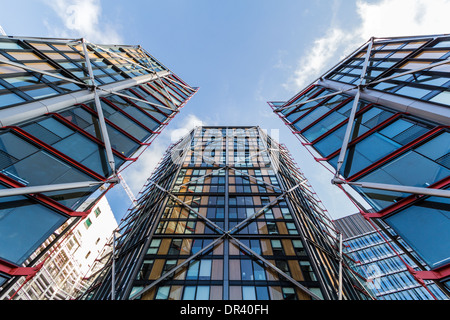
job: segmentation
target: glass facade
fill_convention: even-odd
[[[359,209],[375,220],[379,220],[390,226],[422,259],[421,271],[432,270],[436,272],[433,280],[445,281],[450,274],[450,250],[448,239],[450,235],[448,203],[449,195],[433,196],[433,189],[447,190],[450,183],[450,165],[448,161],[450,151],[449,108],[450,73],[448,59],[450,55],[449,37],[443,36],[372,39],[310,86],[286,102],[268,103],[272,108],[300,140],[312,153],[317,155],[316,159],[336,175],[343,184],[348,184],[360,194],[371,207]],[[405,187],[421,188],[413,193]],[[342,165],[338,162],[343,151]],[[374,189],[372,183],[378,184]]]
[[[115,245],[118,249],[116,257],[84,296],[85,299],[200,300],[287,300],[338,299],[338,257],[335,249],[336,235],[327,216],[299,170],[295,168],[286,149],[267,136],[259,127],[198,127],[182,140],[170,148],[142,191],[137,205],[123,222]],[[371,299],[352,274],[345,272],[343,278],[343,299]],[[112,262],[115,271],[112,285]]]
[[[162,130],[197,90],[187,84],[139,46],[102,46],[77,40],[0,37],[0,189],[6,191],[13,188],[50,186],[64,184],[92,182],[91,186],[64,188],[34,193],[0,197],[2,204],[0,211],[0,278],[13,281],[14,268],[21,266],[32,267],[32,263],[23,265],[29,256],[52,234],[66,222],[69,227],[73,221],[86,216],[87,212],[76,212],[88,197],[100,197],[104,192],[100,188],[103,184],[107,190],[115,184],[109,182],[123,166],[131,164],[138,150],[143,150]]]

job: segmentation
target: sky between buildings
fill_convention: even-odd
[[[285,144],[324,204],[331,218],[336,219],[358,211],[339,189],[331,184],[332,174],[315,161],[268,105],[266,101],[286,101],[372,37],[386,37],[450,33],[450,0],[183,0],[155,1],[151,0],[0,0],[0,24],[8,35],[21,36],[86,38],[90,42],[101,44],[119,44],[140,45],[190,85],[201,88],[163,132],[141,156],[139,160],[121,173],[136,196],[171,142],[176,140],[196,125],[257,125],[278,137],[278,141]],[[109,192],[108,199],[119,222],[132,203],[119,185]]]

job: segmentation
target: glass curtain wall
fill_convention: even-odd
[[[110,260],[109,266],[83,297],[87,299],[202,300],[284,300],[338,299],[338,257],[334,247],[336,238],[330,222],[303,175],[294,165],[286,149],[267,136],[259,127],[199,127],[183,140],[169,149],[157,170],[149,179],[141,194],[138,205],[133,209],[120,232],[124,234],[117,240],[117,259]],[[343,299],[366,299],[370,298],[354,276],[344,272]],[[111,273],[113,263],[115,272],[113,277]]]
[[[450,72],[449,68],[450,42],[448,35],[386,39],[372,39],[372,46],[368,43],[357,50],[308,87],[286,102],[269,102],[270,106],[321,164],[332,172],[336,172],[341,149],[345,145],[345,155],[338,177],[357,191],[368,204],[367,208],[359,208],[374,220],[381,219],[395,231],[424,261],[421,271],[433,270],[437,272],[432,278],[444,281],[449,275],[450,250],[449,197],[411,194],[401,186],[448,190],[450,182],[450,165],[448,161],[450,152],[449,109]],[[390,190],[382,187],[370,188],[356,185],[359,183],[374,183],[399,186],[398,190]],[[344,138],[348,126],[352,126],[348,141]],[[370,48],[365,74],[361,75],[364,69],[367,53]],[[348,122],[355,105],[353,124]],[[356,87],[363,78],[361,90]]]
[[[87,58],[80,39],[65,40],[55,39],[0,37],[0,189],[45,186],[78,182],[93,182],[92,186],[1,198],[0,227],[0,286],[12,278],[13,269],[23,265],[33,266],[33,261],[26,262],[30,255],[51,235],[66,222],[83,218],[88,214],[76,210],[90,197],[100,198],[104,192],[99,189],[104,183],[107,190],[114,184],[106,184],[120,169],[131,164],[171,120],[197,90],[188,85],[139,46],[101,46],[86,42]],[[109,163],[104,136],[101,129],[101,117],[104,121],[115,166],[115,173]],[[92,91],[91,79],[100,96],[99,100],[103,116],[99,115]],[[66,108],[51,104],[57,100],[59,104],[68,101],[83,101],[79,103],[67,103]],[[48,106],[45,112],[36,113],[43,105]],[[120,88],[115,91],[110,88]]]

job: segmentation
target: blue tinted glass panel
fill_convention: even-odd
[[[9,94],[4,94],[0,96],[0,107],[8,106],[26,101],[26,100],[22,98],[17,95],[12,93],[7,93]]]
[[[66,218],[44,206],[32,202],[23,196],[16,196],[12,197],[0,197],[0,258],[18,264],[22,264],[52,232],[62,225]],[[0,189],[5,189],[1,185]]]
[[[374,162],[382,158],[402,146],[401,145],[383,136],[376,132],[376,133],[370,135],[355,145],[348,148],[344,162],[344,176],[348,177],[360,171]],[[330,164],[336,165],[339,155],[330,160]]]
[[[150,133],[118,111],[104,103],[101,103],[104,112],[104,116],[110,121],[137,139],[143,141],[150,136]]]

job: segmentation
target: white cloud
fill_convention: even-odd
[[[57,37],[78,38],[85,38],[89,41],[101,44],[121,44],[123,41],[112,24],[103,19],[101,15],[102,11],[100,0],[45,0],[45,3],[52,8],[61,19],[65,28],[63,29],[47,22],[47,26]]]
[[[316,40],[315,41],[311,49],[307,48],[308,52],[306,56],[301,59],[297,68],[294,73],[294,77],[290,79],[288,83],[284,85],[286,89],[295,88],[295,91],[314,81],[320,75],[333,59],[340,50],[343,49],[343,44],[344,44],[351,40],[350,35],[346,34],[341,28],[331,28],[325,36]]]
[[[338,17],[335,16],[328,30],[324,36],[316,40],[305,55],[301,57],[293,76],[284,85],[285,89],[297,92],[313,81],[342,59],[367,41],[372,37],[384,37],[407,36],[448,33],[450,29],[450,21],[447,16],[450,11],[450,0],[382,0],[375,2],[370,2],[366,0],[356,0],[356,12],[361,23],[352,28],[345,29],[340,27]]]

